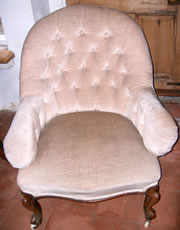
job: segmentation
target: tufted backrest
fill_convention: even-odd
[[[111,9],[88,6],[71,6],[59,10],[42,19],[34,25],[27,37],[23,48],[20,78],[20,92],[21,98],[31,95],[40,96],[44,103],[48,120],[57,115],[71,112],[80,111],[98,110],[119,113],[126,116],[129,97],[145,87],[152,87],[152,65],[147,44],[141,29],[130,17],[118,11]]]

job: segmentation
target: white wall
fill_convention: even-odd
[[[19,101],[19,76],[20,64],[21,52],[24,40],[28,32],[33,25],[35,21],[39,20],[39,19],[53,11],[63,7],[66,5],[65,0],[0,0],[0,16],[2,20],[4,31],[6,36],[9,49],[15,53],[15,64],[12,68],[8,69],[0,69],[0,110],[5,109],[15,109]]]
[[[48,0],[31,0],[32,10],[34,18],[34,20],[35,22],[42,18],[43,17],[49,14],[50,11],[49,2]]]
[[[66,0],[49,0],[50,12],[52,12],[60,8],[62,8],[66,6]]]

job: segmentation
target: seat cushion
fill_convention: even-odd
[[[18,175],[18,183],[23,192],[29,193],[35,196],[54,196],[65,197],[79,200],[92,201],[104,199],[126,193],[137,192],[142,192],[152,186],[157,184],[160,177],[160,166],[157,158],[145,148],[141,137],[132,123],[126,118],[120,115],[106,112],[77,112],[56,117],[47,124],[41,134],[38,145],[38,155],[34,162],[28,167],[24,169],[20,169]]]

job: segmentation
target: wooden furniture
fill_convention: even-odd
[[[6,50],[0,50],[0,64],[6,64],[15,57],[14,53],[12,51],[8,50],[4,49]]]
[[[177,0],[172,4],[168,4],[168,0],[148,0],[150,1],[142,0],[80,0],[67,0],[67,5],[78,4],[87,4],[108,7],[116,9],[129,14],[142,28],[144,32],[148,42],[150,49],[152,57],[154,68],[154,73],[155,79],[154,81],[156,89],[171,89],[180,90],[180,8],[179,1]]]
[[[176,5],[180,4],[180,0],[168,0],[168,4]]]

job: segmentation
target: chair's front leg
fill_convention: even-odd
[[[24,207],[29,210],[33,212],[30,223],[31,223],[31,228],[34,229],[38,227],[42,222],[42,210],[40,205],[36,199],[31,195],[25,193],[21,193],[23,194],[23,197],[22,202]]]
[[[154,209],[151,207],[154,205],[160,200],[159,186],[155,186],[150,188],[145,192],[144,209],[145,217],[145,220],[146,218],[144,226],[147,228],[148,227],[149,227],[151,220],[156,218],[156,213]]]

